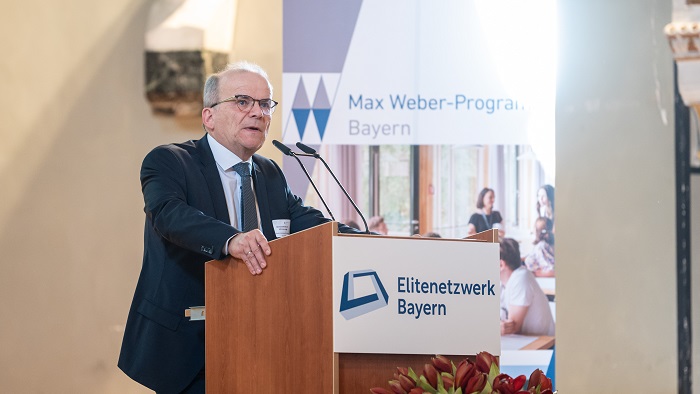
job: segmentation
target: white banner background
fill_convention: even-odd
[[[555,41],[548,36],[549,14],[539,14],[533,21],[531,8],[542,1],[524,6],[502,1],[492,4],[475,0],[446,0],[438,3],[416,0],[364,0],[362,4],[344,65],[341,73],[283,73],[283,101],[284,143],[300,141],[310,144],[469,144],[526,144],[534,142],[531,133],[544,134],[553,132],[554,74],[555,64],[540,57]],[[298,95],[299,81],[303,81],[306,95],[313,110],[321,76],[331,108],[323,138],[312,114],[301,134],[291,110]],[[396,98],[416,100],[416,107],[412,109],[395,104]],[[497,10],[505,6],[511,11],[507,16]],[[419,97],[428,108],[418,109]],[[429,108],[431,98],[434,109]]]

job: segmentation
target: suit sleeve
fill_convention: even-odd
[[[191,175],[196,169],[186,169],[186,165],[193,165],[185,160],[183,154],[179,155],[165,147],[159,147],[150,152],[143,161],[141,172],[141,181],[145,204],[145,212],[157,233],[171,243],[191,251],[205,255],[213,259],[224,258],[223,249],[226,241],[239,231],[228,224],[215,219],[212,213],[207,214],[201,210],[207,207],[207,201],[211,206],[211,199],[195,197],[208,194],[200,173]]]

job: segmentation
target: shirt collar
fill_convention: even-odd
[[[209,143],[212,153],[216,163],[222,170],[227,171],[231,169],[234,165],[242,161],[238,156],[233,153],[217,141],[211,135],[207,133],[207,139]],[[252,164],[252,156],[251,159],[247,160],[248,163]]]

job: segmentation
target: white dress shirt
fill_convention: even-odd
[[[241,177],[232,167],[242,161],[239,157],[215,140],[211,135],[207,134],[207,139],[213,155],[221,181],[223,188],[231,225],[238,229],[242,229],[241,216],[239,213],[241,201]],[[256,198],[256,208],[258,219],[258,223],[260,223],[260,217]],[[251,157],[248,161],[252,172],[253,165]],[[228,254],[228,241],[225,246],[225,253]],[[253,191],[255,191],[251,176],[251,186]]]

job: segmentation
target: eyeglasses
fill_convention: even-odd
[[[278,103],[271,99],[255,99],[249,96],[245,95],[237,95],[225,99],[211,105],[210,108],[212,108],[219,104],[226,102],[235,102],[239,110],[243,112],[247,112],[251,110],[257,102],[263,114],[268,116],[272,114],[274,110]]]

